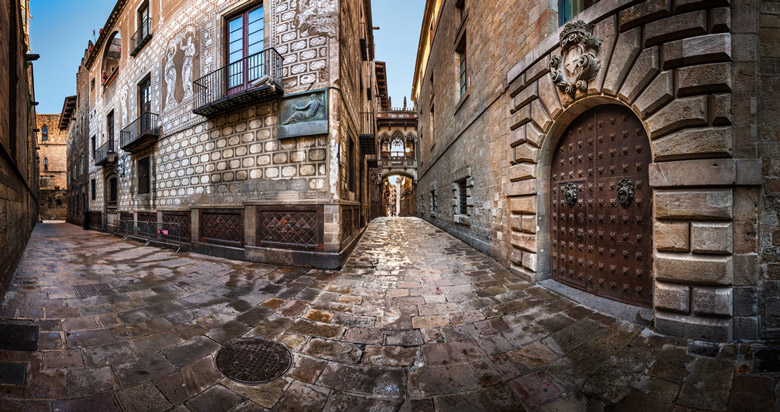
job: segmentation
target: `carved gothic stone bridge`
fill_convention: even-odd
[[[739,409],[749,404],[752,411],[777,410],[780,389],[771,351],[747,344],[707,345],[659,335],[647,328],[597,313],[543,287],[523,281],[486,256],[422,220],[414,218],[378,218],[371,223],[342,271],[291,268],[228,260],[149,247],[66,224],[37,225],[0,312],[5,321],[40,326],[38,351],[0,350],[1,362],[27,363],[26,382],[22,385],[0,385],[0,410],[163,410],[190,411],[307,410],[556,410],[581,411],[615,406],[615,410],[714,410]],[[221,347],[239,337],[257,337],[280,342],[292,351],[293,365],[280,379],[252,387],[226,378],[215,367],[214,356]],[[79,299],[74,285],[103,283],[113,293]]]

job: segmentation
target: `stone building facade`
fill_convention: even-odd
[[[36,57],[28,53],[30,49],[28,33],[29,23],[29,2],[25,0],[0,0],[0,85],[0,296],[5,294],[31,232],[38,219],[38,169],[36,153],[35,119],[33,69],[31,61]]]
[[[368,212],[367,169],[360,140],[361,113],[374,111],[373,42],[369,0],[305,0],[190,0],[179,2],[148,2],[137,0],[119,0],[79,70],[79,105],[88,102],[88,113],[87,144],[72,145],[71,152],[84,149],[84,158],[88,176],[86,185],[89,225],[96,229],[115,230],[130,222],[162,222],[157,226],[180,233],[188,248],[198,252],[248,260],[320,267],[338,267],[365,227]],[[86,77],[88,89],[80,87]]]
[[[42,220],[65,220],[67,215],[67,197],[66,193],[67,185],[67,163],[66,159],[67,139],[67,132],[59,128],[60,114],[38,114],[36,118],[38,133],[37,145],[39,149],[38,153],[40,166],[40,182],[39,215]]]
[[[778,104],[776,100],[778,36],[776,2],[661,0],[601,0],[582,10],[564,11],[556,1],[512,1],[428,0],[426,7],[413,89],[419,120],[418,214],[504,263],[510,270],[531,281],[549,279],[615,301],[651,308],[653,325],[661,332],[692,338],[719,341],[778,337],[778,243],[777,187]]]

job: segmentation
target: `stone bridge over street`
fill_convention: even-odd
[[[652,329],[600,314],[546,288],[523,281],[486,256],[426,222],[416,218],[380,218],[371,222],[343,270],[326,271],[241,262],[156,248],[63,224],[39,224],[32,235],[11,287],[0,306],[1,323],[34,324],[40,326],[38,351],[0,350],[0,362],[27,363],[24,385],[0,385],[0,411],[260,411],[264,410],[489,411],[665,411],[734,410],[767,411],[780,409],[780,388],[776,350],[750,343],[706,344],[658,335]],[[264,384],[248,385],[226,378],[215,366],[215,356],[222,346],[241,337],[258,337],[281,343],[292,351],[293,366],[278,379]],[[79,299],[74,285],[106,283],[110,294]]]

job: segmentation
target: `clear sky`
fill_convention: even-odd
[[[89,40],[93,39],[92,31],[98,32],[103,26],[115,3],[110,0],[31,0],[31,15],[30,32],[31,52],[40,54],[40,59],[34,63],[36,101],[40,102],[36,112],[43,114],[56,114],[61,112],[64,98],[76,94],[76,74]]]
[[[61,111],[64,97],[76,94],[76,73],[88,41],[95,38],[92,33],[102,28],[115,3],[111,0],[31,0],[31,52],[40,54],[40,59],[34,63],[36,100],[40,103],[37,109],[38,113],[55,114]],[[416,53],[425,0],[372,0],[373,25],[382,28],[375,31],[376,59],[387,63],[388,86],[393,106],[402,107],[404,96],[410,96]]]
[[[388,92],[392,98],[392,106],[397,107],[403,106],[403,97],[407,96],[408,106],[412,105],[410,97],[420,31],[426,0],[372,0],[372,11],[373,25],[381,29],[374,32],[376,50],[375,55],[376,60],[387,62]]]

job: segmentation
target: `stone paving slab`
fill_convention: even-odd
[[[541,285],[527,283],[484,255],[428,223],[415,218],[379,218],[370,224],[344,268],[338,272],[248,263],[155,248],[65,224],[37,225],[0,310],[1,322],[36,323],[40,328],[38,351],[31,352],[0,350],[0,362],[25,362],[28,366],[26,385],[0,385],[0,411],[335,411],[683,411],[780,411],[780,372],[757,370],[755,351],[772,345],[769,341],[711,345],[658,335],[651,328],[601,314]],[[250,386],[224,377],[213,362],[218,350],[233,339],[257,337],[281,342],[293,352],[293,365],[279,380]],[[105,283],[115,294],[79,298],[73,285]]]

